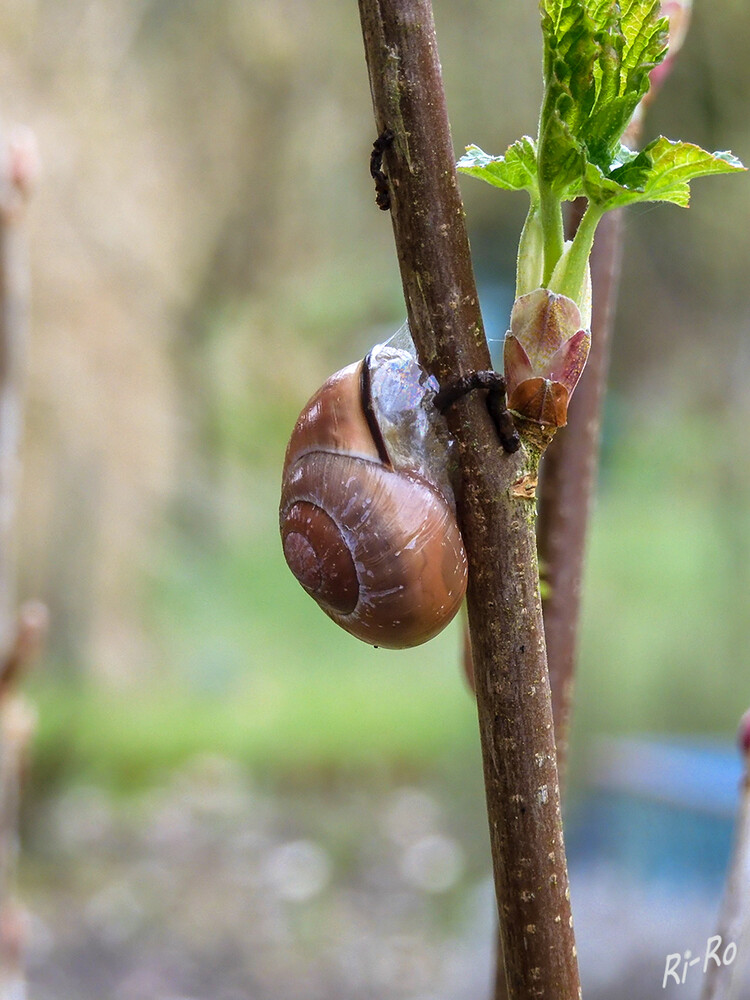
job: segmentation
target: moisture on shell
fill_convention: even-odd
[[[409,470],[424,478],[434,486],[453,504],[453,495],[449,475],[453,446],[445,420],[434,407],[434,397],[439,388],[436,380],[424,371],[410,352],[385,344],[374,347],[370,356],[371,396],[378,423],[392,463],[395,468]]]

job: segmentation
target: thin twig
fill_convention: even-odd
[[[21,795],[29,747],[36,725],[36,712],[22,695],[9,695],[0,702],[0,872],[0,882],[3,892],[0,908],[0,1000],[21,1000],[26,995],[23,957],[27,938],[27,920],[25,910],[15,901],[12,889],[16,881],[19,851],[19,827]]]
[[[524,446],[512,455],[502,449],[483,400],[472,394],[456,403],[447,416],[459,448],[458,512],[469,561],[468,603],[495,881],[510,1000],[578,1000],[580,993],[562,829],[552,718],[536,560],[534,501],[527,496],[535,477],[539,453],[527,435]],[[389,182],[394,231],[411,332],[421,360],[440,382],[491,367],[474,281],[441,78],[430,0],[360,0],[360,10],[378,135],[390,128],[395,140],[384,154],[384,170]]]
[[[16,521],[23,394],[29,322],[29,267],[24,219],[26,198],[34,168],[31,141],[25,134],[20,141],[8,141],[0,135],[0,663],[6,660],[15,641],[16,621]]]
[[[19,680],[43,638],[47,623],[46,607],[34,601],[17,610],[16,583],[17,502],[29,313],[29,272],[25,225],[25,205],[38,168],[34,137],[27,131],[18,131],[0,145],[0,1000],[21,1000],[26,996],[23,956],[27,934],[25,911],[13,900],[19,849],[19,812],[27,751],[35,726],[35,713],[23,698],[15,693]]]
[[[747,965],[746,949],[750,941],[750,711],[740,723],[739,739],[744,765],[744,771],[740,792],[740,803],[736,825],[734,846],[724,890],[715,937],[711,939],[713,958],[708,961],[700,1000],[734,1000],[740,985],[742,973]]]

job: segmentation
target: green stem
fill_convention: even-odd
[[[540,216],[542,224],[544,237],[544,265],[542,286],[547,286],[555,267],[563,252],[564,246],[564,234],[561,202],[547,184],[540,183]]]
[[[542,286],[542,279],[544,248],[544,238],[538,202],[533,199],[520,237],[516,273],[516,298],[528,293]]]
[[[556,280],[554,289],[550,286],[550,290],[563,294],[577,302],[581,301],[586,271],[593,245],[596,229],[606,209],[590,201],[584,213],[569,250],[562,273]]]
[[[561,201],[554,192],[548,178],[544,176],[543,165],[547,162],[546,149],[547,142],[546,126],[551,120],[554,109],[554,97],[547,82],[540,112],[537,142],[537,172],[540,198],[539,207],[539,217],[541,221],[543,233],[544,261],[542,286],[546,287],[564,248],[564,230]],[[551,74],[551,66],[546,65],[545,55],[545,81],[549,81]]]

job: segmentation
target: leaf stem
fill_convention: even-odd
[[[580,304],[589,260],[593,246],[596,229],[605,211],[604,206],[589,201],[569,250],[562,273],[555,280],[555,287],[548,285],[550,289],[566,296]]]
[[[549,186],[540,180],[540,216],[542,224],[544,237],[544,264],[542,286],[547,286],[556,265],[564,251],[564,236],[562,210],[561,202]]]
[[[549,53],[545,45],[545,90],[540,111],[537,144],[537,171],[540,201],[539,206],[539,214],[543,231],[544,261],[542,284],[545,288],[564,249],[564,230],[561,200],[555,192],[544,170],[544,166],[547,159],[547,128],[554,110],[554,97],[549,83],[552,65],[548,65]]]
[[[540,218],[539,205],[537,199],[533,199],[521,233],[517,260],[516,281],[516,298],[528,293],[542,285],[544,242],[543,230]]]

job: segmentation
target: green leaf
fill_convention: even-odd
[[[631,119],[636,107],[649,88],[649,75],[654,66],[663,60],[667,52],[668,20],[662,17],[659,0],[622,0],[619,20],[610,31],[611,48],[604,44],[599,62],[595,67],[595,80],[601,74],[601,82],[591,115],[583,130],[582,139],[587,147],[591,161],[604,167],[617,149],[620,138]]]
[[[667,20],[661,17],[659,0],[622,0],[621,6],[611,0],[542,0],[542,25],[544,37],[545,95],[540,123],[539,166],[541,181],[561,197],[572,197],[572,188],[592,163],[608,174],[619,147],[619,141],[639,102],[648,89],[650,71],[666,54]]]
[[[542,4],[542,25],[544,40],[544,64],[545,94],[540,121],[539,142],[539,174],[541,183],[560,194],[579,178],[585,167],[584,150],[575,133],[575,122],[570,112],[578,110],[580,115],[588,97],[594,94],[594,66],[599,50],[596,40],[597,27],[583,3],[570,0]]]
[[[695,145],[658,138],[638,154],[622,145],[621,138],[648,89],[651,71],[666,57],[668,20],[661,16],[661,0],[540,0],[544,48],[544,93],[537,142],[525,136],[497,158],[471,145],[458,163],[459,170],[505,190],[529,190],[532,203],[519,250],[518,288],[525,289],[540,282],[545,287],[552,280],[565,251],[561,203],[585,194],[590,203],[559,279],[574,297],[580,290],[597,223],[606,210],[635,202],[668,201],[685,207],[689,202],[689,182],[697,177],[743,170],[742,164],[728,152],[710,153]]]
[[[722,151],[711,153],[696,145],[684,142],[673,142],[660,136],[636,155],[620,146],[619,164],[607,175],[594,164],[588,164],[584,184],[585,193],[592,201],[608,209],[640,202],[665,201],[687,208],[690,198],[689,182],[701,176],[736,172],[746,169],[740,161],[730,153]]]
[[[524,136],[509,147],[504,156],[494,157],[484,152],[476,145],[467,146],[465,153],[458,162],[457,169],[462,173],[479,178],[494,186],[507,190],[528,190],[534,202],[538,196],[538,187],[536,157],[536,145],[530,137]]]

